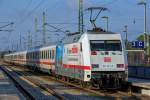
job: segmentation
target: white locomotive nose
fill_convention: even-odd
[[[89,36],[90,42],[91,57],[90,58],[92,69],[92,74],[91,79],[92,77],[93,82],[96,82],[93,84],[97,84],[95,83],[97,82],[102,84],[98,84],[102,86],[99,87],[111,88],[109,87],[118,87],[121,85],[121,81],[119,80],[123,80],[126,79],[127,75],[126,77],[125,73],[127,69],[128,68],[125,68],[126,63],[127,65],[126,58],[126,54],[123,52],[125,51],[120,34],[100,34],[99,36],[97,35],[93,36],[91,35]]]

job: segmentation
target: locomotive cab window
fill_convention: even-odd
[[[121,42],[116,40],[111,40],[113,41],[109,40],[111,41],[106,41],[106,50],[109,51],[122,51],[122,49]]]
[[[91,51],[105,51],[104,42],[105,41],[93,40],[91,42],[90,40]]]
[[[91,40],[90,43],[91,51],[122,51],[121,41],[119,40],[103,40],[105,41],[101,40]]]

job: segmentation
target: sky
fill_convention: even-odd
[[[1,27],[10,23],[13,22],[14,24],[0,29],[4,31],[0,31],[0,51],[5,50],[13,49],[14,50],[18,48],[19,50],[23,50],[27,48],[28,42],[28,38],[29,32],[31,33],[32,37],[32,46],[40,45],[42,42],[42,32],[39,30],[42,30],[42,13],[45,12],[46,16],[46,22],[58,28],[60,28],[64,31],[68,30],[71,32],[76,32],[78,27],[77,25],[78,21],[78,0],[0,0],[0,27]],[[106,24],[104,19],[100,18],[103,16],[108,16],[109,18],[109,31],[110,31],[122,34],[123,37],[125,37],[124,28],[125,25],[129,26],[128,27],[128,37],[130,41],[134,41],[137,37],[138,36],[143,33],[144,23],[144,8],[142,5],[138,5],[136,4],[142,0],[83,0],[84,2],[84,22],[85,28],[86,30],[91,28],[91,23],[90,25],[89,19],[90,13],[85,10],[89,7],[104,7],[108,8],[108,11],[102,12],[98,18],[96,23],[98,27],[106,28]],[[50,31],[54,31],[56,30],[48,26],[46,26],[46,39],[48,44],[55,42],[61,39],[64,35],[65,34],[60,32],[58,33],[54,32],[50,32]],[[147,31],[150,32],[150,0],[146,0],[147,4]],[[37,19],[37,26],[38,32],[35,32],[35,28],[34,21],[36,17]],[[14,30],[12,31],[5,31],[6,30]],[[95,16],[97,12],[94,12]],[[67,24],[61,24],[63,23],[69,23]]]

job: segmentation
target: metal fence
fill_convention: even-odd
[[[150,79],[150,67],[138,66],[129,66],[128,73],[129,71],[129,77],[134,77],[146,79]]]
[[[140,66],[145,64],[144,55],[144,50],[127,50],[127,51],[128,65],[131,66]]]

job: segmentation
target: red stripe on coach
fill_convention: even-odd
[[[85,66],[77,65],[73,65],[63,64],[63,67],[66,68],[72,68],[84,70],[91,70],[91,67],[89,66]]]

